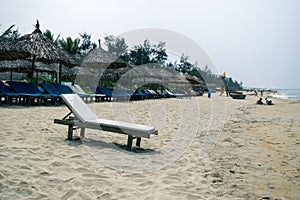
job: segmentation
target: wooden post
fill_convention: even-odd
[[[131,151],[132,147],[132,143],[133,137],[134,136],[128,135],[127,145],[126,150]]]
[[[141,143],[141,138],[139,137],[137,138],[136,139],[136,146],[139,147],[140,147]]]
[[[36,76],[37,82],[35,83],[38,83],[38,69],[36,72]]]
[[[84,138],[85,136],[85,128],[81,128],[80,135],[81,138]]]
[[[74,139],[72,138],[73,136],[73,125],[68,125],[68,138],[66,139],[70,140]]]
[[[34,73],[34,68],[35,60],[35,56],[33,56],[32,65],[30,76],[31,80],[31,83],[33,83]]]
[[[12,81],[12,66],[10,69],[10,81]]]
[[[61,84],[61,77],[62,69],[62,65],[60,61],[59,63],[59,73],[58,77],[59,81],[58,83]]]

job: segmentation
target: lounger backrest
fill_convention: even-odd
[[[96,120],[97,118],[96,114],[92,111],[82,99],[76,94],[62,94],[61,96],[64,101],[67,105],[72,111],[76,117],[78,117],[80,121],[85,122],[91,120]]]
[[[81,85],[74,84],[74,86],[80,94],[86,94],[86,92],[79,86]]]
[[[74,92],[72,93],[81,94],[78,90],[74,85],[70,85],[72,86],[67,86]]]
[[[42,83],[41,85],[44,90],[49,94],[56,94],[49,86],[49,84]]]
[[[1,81],[0,82],[0,93],[12,93],[11,89]]]
[[[23,91],[25,90],[18,84],[18,82],[11,81],[7,81],[7,82],[9,85],[15,92],[20,93],[27,93],[27,91]]]
[[[61,93],[55,86],[54,84],[48,84],[48,86],[55,94],[59,94],[60,96]]]
[[[59,90],[61,94],[72,94],[73,92],[69,87],[64,85],[58,84],[53,84],[57,89],[58,90]]]

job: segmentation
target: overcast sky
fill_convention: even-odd
[[[33,26],[39,19],[42,31],[49,28],[56,36],[60,33],[63,38],[68,36],[79,37],[78,33],[86,32],[92,34],[92,40],[95,42],[106,34],[112,34],[116,35],[133,30],[145,28],[153,28],[166,29],[184,35],[202,47],[213,61],[219,73],[226,71],[228,76],[243,82],[245,86],[279,88],[300,88],[300,1],[296,0],[187,0],[109,0],[103,1],[97,0],[0,0],[0,32],[6,30],[11,24],[16,24],[22,34],[30,33],[34,30]]]

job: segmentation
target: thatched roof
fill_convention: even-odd
[[[30,55],[28,51],[27,53],[24,48],[23,50],[23,47],[15,43],[17,42],[13,41],[12,41],[6,38],[2,37],[0,37],[0,60],[9,60],[22,59],[27,57]]]
[[[76,66],[72,68],[67,71],[66,75],[82,76],[90,77],[94,77],[96,76],[95,72],[91,71],[92,70],[87,68]]]
[[[0,61],[0,72],[4,72],[11,71],[11,70],[17,72],[29,72],[31,69],[31,62],[24,60],[11,60],[9,61]]]
[[[36,28],[31,34],[27,34],[18,39],[16,43],[18,47],[21,46],[25,52],[29,52],[31,57],[30,59],[33,60],[40,61],[45,63],[58,62],[62,62],[67,64],[71,64],[72,62],[67,54],[61,49],[57,46],[48,38],[44,35],[42,33],[40,29],[39,28],[39,23],[37,22]]]
[[[186,74],[185,73],[186,79],[187,80],[192,84],[195,85],[205,85],[205,82],[194,76],[193,76]]]
[[[127,67],[122,70],[123,71],[117,70],[119,74],[120,79],[119,80],[119,84],[123,85],[130,84],[134,84],[141,85],[145,84],[154,83],[164,85],[169,85],[175,83],[188,84],[188,81],[183,77],[176,71],[169,70],[169,69],[159,65],[155,64],[148,64],[146,65],[134,66],[130,68]]]
[[[82,60],[81,66],[85,67],[100,68],[121,68],[126,67],[127,64],[123,61],[114,55],[106,51],[100,47],[92,50],[89,54],[85,56]]]

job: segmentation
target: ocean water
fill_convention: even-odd
[[[277,93],[271,96],[278,98],[287,99],[297,100],[300,100],[300,89],[277,89]]]

